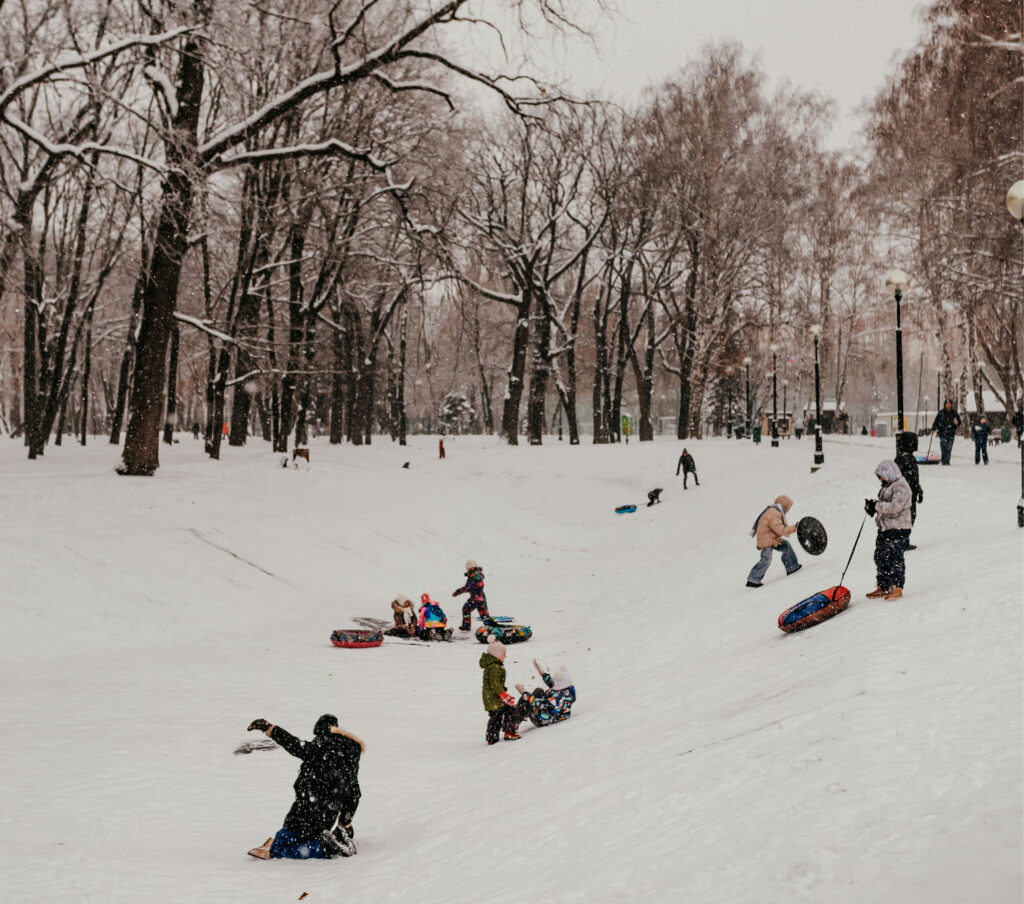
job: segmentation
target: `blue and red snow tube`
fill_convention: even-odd
[[[805,599],[784,611],[779,617],[778,624],[782,631],[790,633],[805,629],[825,621],[847,608],[851,598],[849,590],[843,586],[837,585]]]

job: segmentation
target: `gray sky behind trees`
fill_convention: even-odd
[[[922,28],[919,12],[924,6],[919,0],[613,0],[619,12],[611,17],[582,14],[578,20],[597,34],[598,48],[585,41],[560,37],[550,47],[550,54],[530,53],[530,67],[605,98],[626,102],[636,99],[646,85],[658,83],[697,55],[705,43],[734,39],[756,54],[773,86],[786,80],[803,90],[817,90],[835,99],[838,117],[828,143],[836,148],[852,146],[861,123],[856,107],[873,96],[899,59],[916,44]],[[587,10],[584,1],[576,9]],[[537,39],[546,30],[538,28]]]

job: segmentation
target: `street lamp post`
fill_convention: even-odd
[[[893,291],[896,304],[896,360],[897,382],[897,407],[898,411],[897,434],[903,432],[905,424],[904,411],[903,380],[902,336],[901,315],[901,304],[902,292],[909,286],[909,278],[902,270],[892,270],[885,277],[885,287]]]
[[[822,443],[820,382],[819,353],[819,339],[823,326],[816,324],[810,327],[810,331],[813,337],[814,345],[815,388],[815,403],[816,407],[815,420],[815,441],[814,466],[812,472],[823,465],[824,457]]]
[[[772,353],[773,359],[772,379],[773,393],[773,410],[771,440],[771,445],[774,449],[779,446],[777,425],[778,421],[777,398],[777,355],[778,347],[775,343],[768,347]]]
[[[1010,215],[1024,227],[1024,179],[1011,185],[1006,197],[1006,204]],[[1017,505],[1017,514],[1018,526],[1024,528],[1024,422],[1015,413],[1014,418],[1014,424],[1017,430],[1021,459],[1021,496]],[[1024,271],[1022,271],[1022,279],[1024,279]]]
[[[784,379],[783,382],[784,392],[783,415],[783,420],[785,421],[787,428],[787,436],[788,432],[789,423],[787,401],[788,380]]]
[[[749,370],[752,360],[750,357],[744,357],[743,362],[746,373],[746,398],[745,421],[746,437],[752,440],[751,421],[750,388]]]
[[[727,438],[732,438],[732,401],[733,379],[734,368],[730,365],[725,371],[727,380],[726,384],[727,394]]]

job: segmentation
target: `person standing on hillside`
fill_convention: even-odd
[[[689,474],[693,474],[696,486],[699,486],[694,458],[689,454],[686,448],[684,448],[678,462],[676,474],[677,477],[682,469],[684,480],[684,489],[687,489],[687,478]]]
[[[951,453],[956,432],[961,423],[958,413],[954,409],[951,399],[946,399],[941,410],[937,413],[932,426],[932,435],[937,434],[940,442],[941,458],[941,465],[950,465]]]
[[[518,723],[516,700],[505,688],[506,675],[504,664],[507,652],[505,647],[499,640],[495,639],[489,643],[478,664],[482,670],[482,697],[484,708],[489,713],[485,736],[488,745],[497,744],[499,739],[499,731],[504,729],[504,740],[518,740],[521,736],[517,733]]]
[[[282,827],[273,838],[247,853],[257,858],[324,859],[336,856],[350,856],[356,853],[351,822],[361,797],[358,775],[360,756],[366,748],[362,741],[338,727],[338,720],[333,714],[324,714],[315,723],[313,740],[306,742],[259,717],[249,724],[248,729],[261,731],[291,754],[303,761],[294,786],[295,798]]]
[[[878,529],[874,559],[876,566],[877,585],[875,590],[866,594],[867,598],[894,600],[900,599],[905,582],[905,564],[904,553],[908,543],[912,525],[911,514],[912,493],[909,485],[893,460],[883,460],[874,471],[881,483],[877,499],[865,499],[865,513],[874,517]]]
[[[798,561],[792,545],[784,538],[796,532],[797,527],[788,525],[785,516],[792,506],[792,500],[783,494],[775,499],[773,504],[763,510],[756,520],[750,534],[756,538],[757,547],[761,554],[759,560],[749,573],[746,586],[753,588],[761,587],[764,576],[770,564],[774,550],[780,550],[787,575],[792,574],[799,570],[802,566]]]
[[[897,455],[895,461],[901,473],[911,490],[911,527],[916,521],[916,505],[923,502],[923,491],[920,484],[918,463],[914,454],[918,448],[918,438],[916,434],[908,432],[904,432],[897,435]],[[907,551],[917,548],[914,544],[910,543],[908,535]]]
[[[989,464],[987,449],[988,438],[991,430],[985,415],[982,415],[974,426],[975,460],[976,466],[983,459],[985,466]]]
[[[466,582],[463,586],[452,593],[453,598],[463,593],[469,593],[469,600],[462,606],[462,622],[460,626],[460,631],[470,631],[471,612],[476,609],[481,617],[485,618],[489,616],[484,588],[484,575],[481,568],[474,560],[470,559],[465,562],[465,572]]]

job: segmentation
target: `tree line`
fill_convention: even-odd
[[[366,444],[382,433],[403,444],[408,432],[447,426],[540,443],[563,418],[569,441],[617,442],[624,413],[634,415],[640,440],[652,440],[659,417],[672,417],[680,439],[742,423],[767,404],[774,343],[793,378],[793,407],[811,397],[808,326],[822,324],[821,358],[829,397],[875,404],[891,384],[890,306],[878,283],[888,261],[914,274],[918,302],[907,312],[922,345],[939,349],[946,392],[993,388],[1009,409],[1022,403],[1021,228],[995,203],[1020,169],[1019,26],[1002,0],[941,0],[925,12],[925,35],[869,109],[866,151],[858,158],[824,145],[833,112],[829,100],[788,87],[772,90],[750,54],[734,43],[713,44],[629,107],[573,96],[518,73],[484,73],[459,50],[466,29],[490,29],[462,0],[417,4],[386,0],[226,3],[215,0],[0,0],[0,411],[0,426],[23,439],[31,459],[72,431],[123,443],[121,472],[152,475],[176,427],[198,423],[211,457],[256,435],[280,452],[322,430],[332,443]],[[508,0],[520,12],[572,29],[572,0]],[[498,98],[501,109],[484,112],[474,90]]]

